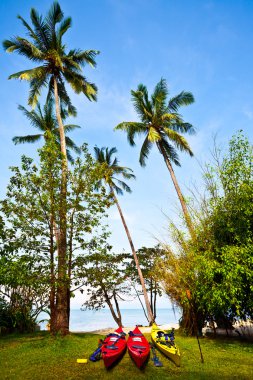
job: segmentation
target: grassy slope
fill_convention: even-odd
[[[20,380],[59,379],[63,380],[78,379],[132,379],[136,380],[141,379],[180,379],[189,380],[206,379],[210,380],[253,379],[253,344],[223,339],[215,340],[208,338],[201,340],[202,347],[205,363],[200,362],[199,354],[196,339],[176,335],[177,342],[182,354],[182,363],[180,368],[176,367],[159,352],[159,356],[165,367],[154,367],[153,362],[149,361],[145,369],[141,371],[133,364],[127,352],[119,363],[111,371],[106,371],[102,360],[96,363],[76,364],[76,358],[88,358],[92,351],[96,349],[99,336],[90,334],[72,334],[64,338],[52,338],[45,331],[34,335],[18,336],[8,336],[0,339],[0,380]]]

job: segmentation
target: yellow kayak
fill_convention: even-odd
[[[173,338],[173,335],[167,333],[163,330],[162,330],[154,323],[153,323],[151,331],[151,339],[155,346],[165,355],[170,359],[178,366],[180,366],[180,353],[179,349],[176,345]]]

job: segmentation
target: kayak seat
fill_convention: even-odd
[[[135,334],[131,331],[129,331],[129,336],[143,337],[142,336],[144,335],[142,334]]]
[[[117,346],[111,345],[107,345],[105,348],[112,350],[116,350],[119,348]]]

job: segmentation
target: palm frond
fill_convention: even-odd
[[[38,41],[38,37],[37,36],[34,32],[30,25],[19,15],[18,14],[17,18],[20,19],[23,24],[28,31],[28,35],[33,39],[36,41]]]
[[[82,93],[90,100],[95,100],[96,102],[97,96],[97,88],[95,84],[88,82],[84,76],[75,72],[71,70],[66,69],[65,71],[64,69],[63,75],[74,91],[74,92],[78,94]]]
[[[168,106],[170,110],[177,112],[178,108],[182,106],[190,105],[190,104],[194,103],[194,97],[192,93],[191,92],[187,92],[183,91],[181,93],[174,97],[169,100]]]
[[[124,191],[131,192],[130,188],[125,182],[120,180],[116,176],[120,175],[124,178],[129,179],[135,179],[132,169],[118,165],[118,159],[115,157],[113,160],[113,154],[117,153],[117,149],[114,147],[110,149],[107,147],[98,148],[96,145],[94,149],[96,161],[101,164],[105,164],[106,169],[104,173],[104,180],[109,186],[111,188],[116,191],[117,194],[124,194],[120,187],[121,185]],[[118,184],[117,186],[116,181]]]
[[[131,90],[132,100],[136,112],[140,117],[142,122],[150,122],[152,119],[152,107],[151,103],[148,99],[148,94],[147,90],[145,86],[141,84],[140,83],[136,91]]]
[[[6,51],[6,52],[11,53],[15,51],[21,55],[24,56],[30,60],[35,62],[39,62],[43,61],[44,57],[44,54],[34,45],[29,41],[23,38],[17,37],[14,38],[9,40],[5,40],[3,43],[3,46]]]
[[[30,17],[33,25],[35,34],[38,36],[37,41],[39,41],[39,46],[40,44],[43,51],[47,51],[50,47],[50,35],[47,24],[46,23],[43,19],[34,8],[32,8],[30,13]]]
[[[123,193],[122,189],[118,186],[117,186],[115,182],[111,181],[110,183],[110,187],[119,195],[123,195]]]
[[[153,142],[157,142],[157,141],[161,140],[161,136],[158,130],[155,128],[151,126],[149,129],[148,133],[148,137],[149,141],[153,143]]]
[[[115,127],[114,130],[122,130],[126,132],[127,134],[127,138],[130,145],[134,147],[135,143],[134,139],[136,135],[141,135],[147,133],[148,130],[145,124],[144,123],[132,122],[122,122]]]
[[[71,17],[66,17],[61,23],[56,33],[57,41],[58,39],[58,44],[61,45],[62,37],[67,31],[71,26],[72,22],[72,21]]]
[[[47,80],[47,73],[44,73],[44,76],[40,76],[39,78],[35,78],[31,80],[30,81],[30,88],[28,100],[28,104],[33,108],[37,105],[40,94],[43,87],[46,87],[48,81]]]
[[[73,150],[78,154],[82,153],[81,152],[81,149],[76,145],[72,139],[67,136],[65,136],[66,145],[67,147],[72,149]]]
[[[52,34],[55,29],[56,24],[61,22],[64,16],[64,15],[58,2],[56,0],[51,6],[47,14],[46,19],[47,24],[50,26],[51,30],[50,30]]]
[[[166,107],[166,99],[168,95],[167,83],[165,79],[162,78],[157,84],[152,95],[151,96],[152,104],[154,111],[154,113],[158,115],[158,116],[162,116],[164,114]]]
[[[69,149],[66,149],[66,153],[68,161],[72,164],[74,163],[74,159],[71,154]]]
[[[123,188],[123,190],[129,193],[133,192],[132,191],[130,187],[123,181],[115,178],[113,176],[112,179],[116,180],[119,185]],[[122,189],[121,190],[121,194],[123,194]],[[119,189],[119,186],[118,187]]]
[[[30,81],[33,79],[38,78],[38,79],[45,75],[45,67],[43,66],[38,66],[38,67],[31,69],[25,70],[12,74],[7,78],[10,79],[17,79]]]
[[[75,116],[77,115],[77,111],[75,107],[74,107],[68,94],[66,90],[64,82],[61,76],[58,78],[57,86],[58,84],[58,93],[62,103],[63,103],[63,105],[67,107],[69,116]],[[50,91],[53,91],[53,82],[50,82]]]
[[[41,120],[41,115],[39,115],[34,111],[30,111],[26,109],[26,108],[21,105],[19,105],[18,108],[26,117],[30,122],[32,126],[40,130],[43,130]]]
[[[78,49],[72,49],[74,50],[70,50],[68,54],[68,57],[71,57],[72,60],[82,66],[88,64],[92,67],[96,67],[96,62],[95,60],[96,56],[100,53],[98,50],[87,50],[83,51]]]
[[[179,158],[175,148],[170,144],[169,143],[164,137],[162,140],[157,143],[160,153],[164,154],[163,153],[160,148],[160,146],[161,144],[165,152],[166,156],[169,161],[174,163],[175,165],[180,166]]]
[[[18,136],[13,137],[12,140],[16,146],[18,144],[30,143],[34,143],[40,140],[43,136],[42,134],[38,134],[36,135]]]
[[[173,141],[176,146],[180,151],[184,151],[189,153],[190,156],[193,156],[193,153],[186,139],[181,135],[175,131],[172,130],[168,128],[164,128],[163,130],[165,134],[169,139],[171,141]]]
[[[80,129],[81,127],[78,125],[70,124],[66,124],[68,125],[64,125],[64,131],[66,132],[70,132],[76,129]]]
[[[150,141],[147,135],[142,145],[139,158],[140,165],[144,167],[145,165],[146,167],[146,159],[147,159],[153,144]]]

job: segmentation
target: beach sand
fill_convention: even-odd
[[[117,327],[113,327],[109,328],[97,330],[86,332],[89,333],[102,335],[106,335],[110,333],[113,333]],[[169,330],[173,328],[177,329],[179,326],[179,324],[177,323],[172,323],[168,324],[165,324],[160,326],[162,330]],[[139,326],[140,331],[143,333],[150,333],[151,331],[151,327],[149,326]],[[123,327],[124,332],[127,333],[135,328],[135,326],[131,327]]]

